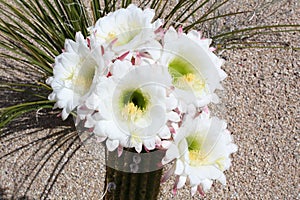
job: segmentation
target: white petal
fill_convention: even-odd
[[[177,145],[171,144],[167,151],[166,150],[166,154],[162,162],[164,164],[165,164],[173,160],[178,157],[179,157],[179,152],[177,147],[175,146]]]
[[[177,186],[177,189],[179,189],[183,187],[184,186],[187,179],[187,177],[185,176],[180,176],[179,179]]]
[[[205,179],[201,181],[202,188],[204,192],[208,191],[211,187],[213,183],[214,182],[208,179]]]
[[[107,139],[106,141],[106,145],[109,151],[114,151],[119,145],[119,141],[117,140],[113,140]]]
[[[182,174],[184,170],[184,166],[183,162],[179,159],[177,159],[176,162],[176,168],[174,174],[181,175]]]
[[[175,112],[172,111],[167,113],[167,118],[171,121],[175,122],[179,122],[181,120],[179,115]]]
[[[199,186],[195,185],[191,187],[191,196],[194,196],[195,195],[197,191],[197,187]]]

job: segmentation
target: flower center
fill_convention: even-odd
[[[130,102],[130,103],[125,105],[122,111],[122,115],[125,120],[135,121],[142,117],[143,113],[143,111],[136,106],[135,107],[134,103]]]
[[[182,76],[190,73],[193,74],[195,73],[195,69],[194,71],[192,64],[190,63],[186,60],[179,57],[175,57],[175,58],[171,60],[171,61],[168,65],[169,71],[173,78],[174,79],[175,79]]]
[[[140,29],[133,29],[135,28],[132,29],[127,31],[123,33],[118,36],[118,39],[116,43],[116,46],[119,46],[127,44],[133,40],[141,31]]]
[[[68,80],[69,80],[73,82],[73,87],[75,92],[81,95],[82,95],[86,94],[89,90],[94,78],[96,70],[95,64],[90,62],[86,60],[85,61],[81,61],[78,65],[82,65],[78,67],[80,67],[80,70],[73,70],[69,77],[65,79]]]
[[[184,79],[189,83],[193,82],[195,79],[195,75],[191,73],[188,74],[183,76]]]
[[[147,109],[148,103],[148,98],[145,97],[148,95],[143,94],[141,90],[139,89],[133,91],[131,90],[127,91],[121,96],[123,97],[121,101],[121,110],[123,118],[123,119],[128,120],[135,121],[142,118],[144,113]]]
[[[193,134],[193,135],[186,138],[188,145],[189,157],[190,161],[190,165],[195,167],[200,166],[206,163],[207,161],[207,155],[204,154],[202,150],[202,146],[203,138],[202,138],[198,136],[199,134],[197,133],[195,134]]]
[[[191,150],[193,151],[189,151],[189,153],[190,165],[195,167],[200,166],[206,163],[206,155],[204,155],[201,151]]]
[[[181,89],[186,90],[192,89],[198,92],[202,92],[205,88],[205,82],[201,76],[197,73],[191,64],[187,61],[178,57],[175,57],[169,64],[169,71],[173,79],[173,84],[177,87]]]
[[[205,89],[205,82],[201,79],[197,77],[193,74],[191,73],[187,73],[189,74],[184,75],[181,77],[177,79],[176,85],[178,88],[188,90],[190,88],[196,91],[200,92]]]
[[[109,32],[107,37],[107,41],[110,41],[116,38],[116,33],[114,31],[110,31],[112,32]]]

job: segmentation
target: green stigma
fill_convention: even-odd
[[[205,90],[205,81],[197,71],[193,68],[192,64],[188,62],[188,61],[178,57],[175,57],[169,64],[168,66],[169,72],[172,77],[173,81],[173,84],[177,87],[184,90],[189,90],[191,89],[198,92],[201,92]]]
[[[147,110],[147,107],[149,103],[149,101],[146,95],[139,89],[135,90],[128,90],[123,93],[121,100],[121,111],[122,115],[125,120],[135,121],[141,119],[143,115],[145,110]]]
[[[198,136],[197,138],[197,135],[200,135],[196,133],[197,134],[194,134],[186,138],[188,145],[188,150],[191,151],[199,151],[201,149],[203,140]]]
[[[190,64],[187,60],[177,57],[176,57],[169,63],[168,68],[170,73],[174,80],[185,75],[190,74],[194,74],[195,72],[191,63]]]
[[[147,107],[149,102],[147,97],[144,93],[143,95],[142,91],[139,89],[135,90],[128,90],[124,92],[122,96],[121,105],[124,106],[129,104],[132,103],[133,105],[141,110],[145,110]]]

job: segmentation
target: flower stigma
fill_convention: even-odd
[[[193,133],[193,135],[186,138],[188,145],[189,157],[190,161],[190,165],[194,167],[198,167],[202,165],[207,164],[207,155],[203,153],[202,148],[203,138],[196,136]],[[197,133],[196,135],[198,135]]]
[[[148,103],[149,102],[148,99],[145,94],[144,95],[140,89],[138,89],[133,91],[131,90],[125,91],[122,97],[121,104],[121,111],[123,119],[127,121],[129,120],[133,122],[134,122],[142,118],[144,114],[147,109]]]
[[[177,87],[184,90],[189,90],[189,88],[190,88],[198,92],[203,92],[201,91],[205,90],[206,85],[204,80],[194,69],[191,63],[181,58],[177,57],[175,57],[169,64],[169,71],[173,79],[173,84]]]
[[[78,67],[75,68],[81,68],[81,70],[77,71],[74,68],[68,77],[63,80],[65,80],[72,81],[74,90],[79,94],[82,95],[86,94],[89,90],[94,78],[96,71],[96,66],[93,65],[93,63],[85,63],[88,61],[85,61],[81,60],[81,62],[77,65],[82,65]]]
[[[131,102],[124,106],[124,107],[122,111],[122,115],[125,120],[135,121],[141,118],[143,114],[143,111],[135,105],[133,105],[135,104]]]

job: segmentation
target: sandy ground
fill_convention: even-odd
[[[227,185],[223,186],[219,183],[215,183],[213,187],[206,195],[204,199],[299,199],[300,184],[299,171],[299,121],[300,51],[293,50],[287,47],[286,49],[238,49],[225,51],[221,55],[227,61],[223,68],[229,76],[224,83],[225,87],[223,104],[226,108],[226,114],[222,115],[228,122],[230,130],[239,149],[232,157],[233,162],[231,169],[226,172]],[[14,199],[39,199],[40,194],[51,189],[48,199],[100,199],[102,194],[105,171],[103,149],[100,145],[90,144],[81,146],[79,141],[71,142],[76,135],[72,126],[72,119],[64,123],[53,115],[45,115],[46,111],[40,110],[38,114],[34,113],[17,120],[6,129],[3,133],[8,135],[0,138],[0,157],[20,147],[25,147],[13,154],[0,159],[0,199],[13,196]],[[271,4],[263,4],[251,18],[237,19],[239,22],[244,20],[245,24],[249,23],[260,24],[300,23],[300,2],[295,1],[275,1]],[[34,80],[34,77],[11,62],[1,59],[1,80]],[[191,198],[187,187],[181,189],[175,197],[170,193],[174,179],[162,185],[159,199],[202,199],[198,194]],[[266,41],[284,42],[300,48],[299,33],[290,33],[285,35],[277,34],[257,38]],[[229,10],[252,9],[257,5],[256,1],[247,1],[240,6],[241,1],[232,1]],[[18,98],[14,93],[2,90],[1,95],[1,107],[11,104]],[[240,27],[236,21],[229,21],[233,27]],[[43,139],[45,136],[58,133],[52,138]],[[62,135],[67,138],[59,140]],[[57,172],[61,173],[55,180]],[[40,138],[43,142],[35,141]],[[60,133],[61,129],[67,131]],[[35,173],[39,174],[34,179]],[[39,171],[42,165],[43,169]]]

